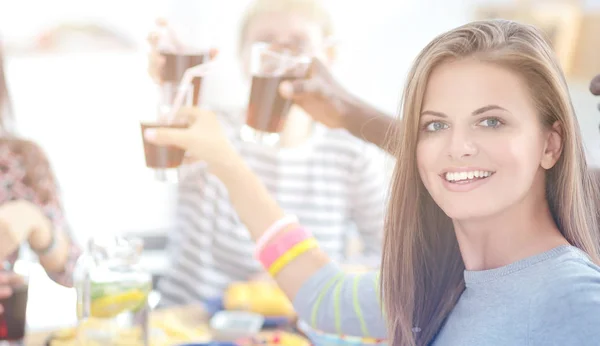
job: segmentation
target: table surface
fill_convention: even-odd
[[[188,305],[190,306],[185,306],[161,309],[151,312],[153,317],[159,317],[162,315],[171,314],[175,314],[182,318],[182,320],[186,316],[193,316],[194,320],[202,319],[208,322],[208,315],[203,309],[203,308],[197,305]],[[28,333],[25,338],[24,346],[43,346],[48,339],[56,330],[50,330],[46,331],[39,331]]]

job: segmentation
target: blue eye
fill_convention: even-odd
[[[441,122],[435,121],[429,123],[425,126],[425,130],[428,132],[436,132],[447,128],[448,127],[447,124]]]
[[[489,118],[482,120],[479,124],[482,126],[486,127],[495,128],[499,127],[504,124],[497,118]]]

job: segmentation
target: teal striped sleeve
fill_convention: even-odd
[[[323,332],[356,336],[378,338],[386,338],[385,322],[382,316],[382,311],[379,299],[378,285],[374,285],[379,275],[375,272],[360,274],[346,274],[336,264],[330,263],[318,271],[302,285],[293,302],[300,319],[312,327]]]

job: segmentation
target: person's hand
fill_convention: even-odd
[[[285,98],[293,100],[298,105],[302,108],[315,120],[331,128],[347,128],[347,117],[353,114],[356,102],[356,98],[347,91],[336,81],[323,62],[318,59],[313,59],[309,74],[309,78],[292,81],[286,81],[282,82],[279,88],[280,94]]]
[[[181,109],[176,116],[176,122],[185,122],[190,125],[186,129],[176,128],[162,128],[146,129],[144,135],[147,140],[159,146],[174,146],[185,150],[188,157],[192,159],[206,162],[211,169],[213,166],[226,165],[233,158],[237,155],[233,147],[227,138],[223,129],[215,113],[195,107],[187,107]]]
[[[16,250],[23,242],[27,241],[33,230],[43,225],[39,223],[43,221],[41,212],[37,206],[28,201],[22,200],[16,200],[0,204],[0,258],[5,258]]]
[[[147,40],[151,51],[148,54],[148,73],[154,82],[158,84],[162,83],[162,73],[165,63],[165,58],[161,53],[161,46],[165,46],[170,53],[179,54],[183,54],[191,48],[187,46],[177,37],[175,32],[165,19],[159,18],[156,21],[156,29],[149,33]],[[219,54],[217,49],[211,48],[209,52],[209,59],[212,60]]]
[[[0,301],[9,298],[13,292],[12,287],[16,287],[23,284],[23,278],[13,272],[0,270]],[[4,314],[4,308],[0,303],[0,315]]]

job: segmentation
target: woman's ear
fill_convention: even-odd
[[[541,161],[541,165],[543,168],[548,170],[554,166],[560,157],[562,153],[563,147],[564,133],[562,125],[558,120],[552,126],[550,130],[547,135],[543,156]]]

